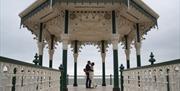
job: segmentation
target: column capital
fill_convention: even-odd
[[[49,49],[49,59],[52,60],[53,60],[54,49]]]
[[[67,50],[68,48],[69,35],[67,34],[62,34],[61,37],[62,41],[63,49]]]
[[[62,34],[61,37],[62,41],[68,41],[69,39],[69,34]]]
[[[126,59],[129,60],[130,60],[130,55],[131,51],[129,49],[125,49]]]
[[[112,38],[111,39],[113,47],[113,49],[118,49],[119,36],[119,34],[112,34]]]
[[[136,42],[135,45],[137,55],[140,55],[141,43],[140,42]]]
[[[78,54],[79,53],[75,53],[73,54],[74,58],[74,62],[77,62]]]
[[[106,53],[101,53],[102,61],[103,62],[105,62]]]
[[[38,44],[39,55],[42,55],[43,53],[43,51],[45,44],[43,41],[41,42],[38,41],[37,45]]]

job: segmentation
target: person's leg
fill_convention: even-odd
[[[92,88],[96,88],[96,87],[93,76],[92,74],[91,80],[91,84]]]
[[[91,87],[94,88],[94,82],[92,78],[90,79],[91,81]]]
[[[88,75],[86,73],[86,88],[88,88]]]
[[[90,71],[89,76],[89,84],[88,85],[90,89],[91,87],[91,81],[92,75]]]
[[[86,88],[88,88],[88,82],[89,78],[88,80],[88,75],[86,75]]]
[[[89,79],[89,88],[91,88],[91,79]]]
[[[89,74],[87,74],[86,77],[86,88],[89,88]]]

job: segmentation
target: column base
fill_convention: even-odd
[[[130,67],[130,62],[131,61],[127,60],[127,69],[131,68]]]
[[[50,60],[49,63],[49,68],[52,68],[52,60]]]
[[[43,63],[42,62],[43,59],[43,55],[39,55],[39,64],[41,67]]]
[[[63,88],[63,91],[68,91],[68,88]]]
[[[106,86],[106,83],[103,83],[102,86]]]
[[[74,83],[73,86],[76,87],[79,85],[76,83]]]
[[[113,91],[120,91],[120,88],[113,88]]]
[[[137,55],[137,67],[141,67],[141,59],[140,55]]]

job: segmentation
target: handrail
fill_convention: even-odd
[[[42,69],[50,70],[55,71],[59,71],[61,70],[55,69],[54,69],[46,67],[36,65],[29,63],[17,60],[5,57],[0,56],[0,62],[11,63],[18,65],[26,66],[31,67]]]
[[[151,65],[149,65],[138,67],[128,69],[122,70],[124,71],[128,71],[133,70],[142,69],[154,67],[163,66],[168,65],[179,64],[180,63],[180,59],[175,59],[175,60],[163,62]]]

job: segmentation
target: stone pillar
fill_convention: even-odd
[[[140,52],[141,44],[140,33],[139,28],[139,24],[137,22],[136,26],[137,30],[136,28],[136,38],[135,45],[137,58],[137,67],[140,67],[141,65],[141,59]]]
[[[38,45],[39,57],[39,65],[42,66],[43,62],[43,55],[44,43],[42,38],[43,28],[43,23],[40,23],[40,28],[38,41]]]
[[[118,45],[119,35],[117,34],[116,27],[116,16],[115,11],[112,11],[112,37],[113,51],[113,58],[114,72],[114,84],[113,91],[120,91],[119,84],[119,74],[118,71],[119,73],[118,68]]]
[[[131,68],[130,67],[130,46],[128,41],[128,37],[129,36],[125,35],[125,51],[127,64],[127,69]]]
[[[77,65],[78,51],[78,41],[76,39],[74,42],[74,82],[73,86],[78,86],[77,81]]]
[[[51,42],[49,48],[49,68],[52,68],[53,60],[54,48],[54,35],[51,35]]]
[[[105,47],[104,40],[102,40],[101,43],[101,50],[102,64],[102,86],[106,86],[106,82],[105,73],[105,56],[106,58]]]
[[[62,37],[63,43],[62,41],[63,47],[63,54],[62,52],[63,56],[62,58],[63,64],[63,68],[64,68],[62,80],[64,81],[62,81],[63,91],[68,91],[67,84],[67,79],[66,81],[67,77],[67,57],[68,43],[68,37],[69,39],[68,34],[68,28],[69,14],[68,10],[65,10],[65,19],[64,26],[65,24],[64,29],[64,35],[62,35]]]

